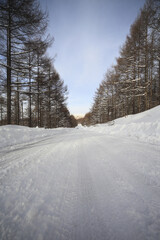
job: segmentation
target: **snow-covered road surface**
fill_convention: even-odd
[[[61,131],[56,136],[42,137],[39,141],[32,144],[28,143],[0,149],[0,240],[6,240],[106,240],[160,240],[160,146],[146,143],[141,143],[129,138],[122,138],[115,136],[108,136],[102,133],[98,133],[83,129],[70,129],[66,132]]]

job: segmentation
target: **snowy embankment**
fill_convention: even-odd
[[[5,147],[22,144],[29,143],[33,143],[39,141],[44,138],[47,137],[53,136],[53,137],[61,132],[65,133],[63,132],[70,130],[66,128],[47,129],[41,128],[31,128],[22,126],[10,125],[0,126],[0,148]]]
[[[140,141],[156,144],[160,144],[160,106],[157,107],[141,113],[127,116],[122,118],[116,119],[115,121],[104,124],[98,124],[94,126],[91,126],[86,130],[95,131],[99,133],[103,133],[109,135],[114,135],[130,137],[135,138]],[[22,144],[29,143],[33,143],[45,138],[54,136],[58,135],[62,132],[67,132],[70,130],[66,128],[49,129],[39,128],[32,128],[20,126],[12,125],[0,126],[0,148],[5,147]],[[84,129],[81,125],[76,128],[79,129],[79,128]]]
[[[94,126],[89,127],[90,130],[109,135],[116,135],[135,138],[136,139],[143,142],[146,142],[154,144],[160,144],[160,106],[151,109],[147,111],[137,114],[133,115],[129,115],[125,117],[117,119],[115,121],[107,123],[108,124],[98,124]]]

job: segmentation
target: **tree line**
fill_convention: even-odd
[[[54,58],[52,59],[47,56],[47,51],[53,42],[53,38],[47,35],[48,17],[47,13],[41,10],[39,2],[36,0],[1,0],[0,5],[0,124],[19,124],[31,127],[37,126],[50,128],[57,127],[71,127],[76,125],[76,121],[73,116],[71,116],[67,108],[66,102],[68,93],[67,87],[54,67]]]
[[[82,124],[89,124],[104,123],[129,114],[135,114],[146,110],[160,104],[160,4],[159,0],[147,0],[136,19],[130,28],[130,32],[124,44],[121,48],[119,56],[116,60],[116,64],[107,71],[103,80],[96,91],[93,104],[90,112],[86,114]]]

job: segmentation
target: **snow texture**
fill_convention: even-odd
[[[106,124],[101,124],[90,127],[90,131],[91,130],[101,133],[105,133],[108,135],[114,135],[131,137],[141,141],[151,143],[160,144],[160,106],[158,106],[150,110],[137,114],[133,115],[129,115],[125,117],[117,119],[114,121],[110,122]]]
[[[160,106],[149,111],[137,115],[119,119],[112,124],[106,124],[88,128],[80,126],[74,129],[60,129],[52,130],[14,126],[6,126],[0,127],[0,240],[108,240],[160,240],[160,157],[159,130]],[[144,125],[149,127],[146,129],[140,127]]]

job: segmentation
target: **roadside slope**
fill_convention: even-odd
[[[131,137],[137,140],[144,142],[148,142],[154,144],[160,144],[160,106],[156,107],[141,113],[133,115],[129,115],[125,117],[120,118],[106,124],[98,124],[94,126],[89,127],[90,130],[95,131],[100,133],[104,133],[108,135],[117,135],[123,137],[123,136],[127,137]]]

